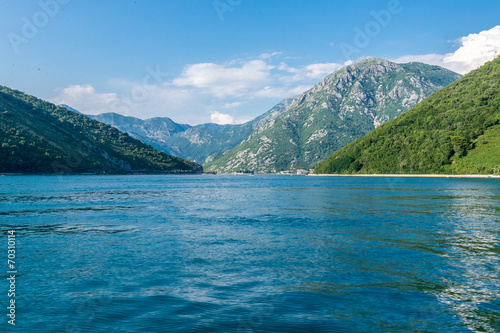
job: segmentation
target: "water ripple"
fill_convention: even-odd
[[[411,332],[500,332],[500,188],[497,180],[441,179],[330,178],[277,176],[236,177],[232,176],[107,176],[21,177],[0,178],[0,218],[2,233],[14,227],[17,235],[19,270],[19,306],[23,318],[16,329],[27,332]]]

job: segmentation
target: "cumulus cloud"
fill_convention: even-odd
[[[88,85],[72,85],[61,90],[58,96],[50,100],[53,104],[66,104],[86,114],[98,114],[106,112],[109,112],[110,106],[118,104],[118,97],[116,93],[96,93],[94,86]]]
[[[55,104],[66,104],[85,114],[94,115],[111,112],[118,113],[127,116],[131,116],[143,119],[155,117],[165,117],[174,116],[174,120],[191,123],[198,123],[199,119],[199,111],[186,112],[186,109],[195,110],[199,110],[203,108],[203,104],[199,101],[193,99],[193,92],[185,89],[170,89],[164,86],[144,86],[138,83],[128,82],[125,89],[122,94],[114,93],[99,93],[92,85],[72,85],[66,88],[55,90],[59,94],[55,97],[48,100]],[[176,115],[181,115],[181,117],[176,117]]]
[[[193,87],[220,99],[236,97],[250,99],[257,97],[278,97],[285,98],[296,92],[298,88],[302,88],[306,81],[309,85],[317,82],[346,64],[332,63],[315,63],[300,67],[292,67],[284,62],[274,65],[271,58],[281,56],[280,52],[261,54],[257,59],[242,61],[235,61],[224,64],[204,63],[188,65],[183,71],[181,76],[171,81],[175,85],[181,87]]]
[[[325,62],[310,63],[299,66],[290,65],[299,59],[284,56],[281,52],[270,52],[246,59],[237,59],[223,63],[200,63],[187,65],[177,77],[170,81],[145,85],[143,81],[134,81],[114,78],[107,81],[108,91],[97,91],[92,85],[86,84],[82,85],[76,84],[57,91],[57,96],[49,100],[56,104],[66,104],[84,113],[93,114],[112,112],[144,119],[154,117],[171,117],[174,121],[192,124],[211,122],[222,124],[242,123],[266,111],[282,98],[294,96],[306,91],[319,81],[341,67],[350,65],[352,60],[345,63]],[[480,66],[494,57],[496,51],[500,52],[500,25],[491,29],[468,35],[457,40],[457,51],[445,54],[408,55],[391,60],[401,63],[415,61],[438,65],[463,74]]]
[[[496,52],[500,52],[500,25],[488,30],[482,31],[478,33],[474,33],[461,38],[457,41],[460,46],[455,52],[442,55],[438,54],[416,55],[408,55],[394,59],[394,61],[402,63],[406,62],[415,61],[441,66],[461,74],[465,74],[472,70],[476,69],[488,61],[493,59]]]
[[[179,78],[173,80],[173,84],[177,86],[190,86],[202,89],[218,98],[235,97],[240,97],[246,94],[252,89],[258,88],[263,84],[271,81],[270,71],[275,67],[262,60],[258,59],[244,62],[240,66],[228,65],[222,65],[211,63],[203,63],[190,65],[185,68],[182,74]]]
[[[234,119],[231,115],[218,112],[219,111],[212,111],[210,117],[210,122],[213,123],[224,125],[227,124],[234,124]]]
[[[464,74],[483,65],[484,63],[493,59],[496,51],[500,51],[500,25],[499,25],[489,30],[483,31],[477,34],[471,34],[460,39],[461,47],[453,53],[447,54],[442,61],[451,68],[453,68],[458,72]]]
[[[97,92],[92,85],[73,85],[58,91],[58,95],[50,101],[59,104],[67,104],[83,113],[94,114],[113,112],[144,119],[154,117],[171,117],[174,121],[195,124],[210,122],[225,124],[241,123],[250,120],[266,111],[283,98],[295,96],[309,89],[320,80],[343,65],[335,63],[315,63],[297,67],[290,66],[282,61],[289,61],[279,52],[263,53],[252,59],[238,59],[223,63],[200,63],[187,65],[177,77],[171,80],[156,84],[145,84],[141,81],[136,82],[116,78],[107,80],[109,90],[120,93]],[[218,112],[223,109],[225,113]]]

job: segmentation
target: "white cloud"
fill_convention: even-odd
[[[288,97],[290,93],[295,92],[307,83],[308,87],[322,79],[344,65],[337,63],[316,63],[296,68],[290,66],[284,62],[274,65],[271,59],[282,54],[280,52],[259,55],[259,59],[244,61],[235,61],[225,64],[204,63],[188,65],[179,77],[171,81],[175,85],[181,87],[192,87],[220,99],[236,97],[246,99],[251,99],[257,97],[279,97],[283,98]]]
[[[192,125],[211,121],[219,124],[240,123],[250,120],[266,111],[281,99],[297,95],[309,89],[321,79],[343,65],[335,63],[314,63],[294,68],[281,60],[287,59],[279,52],[261,54],[256,58],[243,60],[239,59],[220,64],[212,63],[201,63],[187,65],[178,77],[170,81],[155,85],[115,78],[106,81],[109,89],[116,92],[97,92],[92,85],[73,85],[59,91],[51,101],[58,104],[67,104],[83,113],[94,114],[112,112],[144,119],[154,117],[169,117],[178,122],[188,123]],[[221,113],[220,110],[230,110],[230,113]]]
[[[294,74],[299,72],[299,69],[288,66],[285,62],[281,62],[278,66],[277,69],[281,71],[285,71],[289,73],[294,73]]]
[[[271,53],[264,53],[259,56],[259,58],[264,59],[268,59],[273,57],[282,55],[282,52],[273,52]]]
[[[444,55],[438,54],[429,54],[425,55],[407,55],[396,58],[391,59],[391,61],[393,61],[397,63],[420,62],[432,65],[435,65],[442,66],[443,64]]]
[[[464,74],[483,65],[484,63],[493,59],[495,55],[495,51],[500,51],[500,25],[489,30],[483,31],[477,34],[471,34],[460,39],[461,47],[453,53],[446,55],[443,60],[444,63],[458,72]]]
[[[342,67],[348,65],[352,63],[352,61],[349,61],[343,64],[335,63],[316,63],[307,65],[303,67],[297,68],[291,67],[282,61],[277,68],[282,71],[285,71],[293,75],[280,75],[280,82],[291,84],[297,82],[301,82],[314,80],[315,83],[320,80]]]
[[[317,64],[312,64],[305,67],[305,75],[309,78],[317,79],[321,79],[342,67],[342,65],[337,63],[315,63]]]
[[[302,93],[312,88],[312,85],[300,85],[298,86],[289,87],[285,86],[267,86],[256,92],[255,95],[258,97],[275,98],[279,98],[292,97]]]
[[[225,124],[235,124],[234,119],[231,115],[218,112],[219,111],[212,111],[210,117],[210,121],[213,123],[224,125]]]
[[[265,60],[251,60],[243,63],[239,66],[225,65],[220,65],[212,63],[203,63],[190,65],[185,68],[182,74],[179,78],[173,80],[173,84],[177,86],[190,86],[202,89],[218,98],[235,97],[239,97],[243,96],[253,89],[260,87],[265,83],[271,81],[270,71],[275,67],[270,65]]]
[[[415,61],[441,66],[461,74],[465,74],[483,65],[484,63],[493,59],[496,51],[500,53],[500,25],[488,30],[475,34],[470,34],[457,40],[460,46],[455,52],[442,55],[438,54],[416,55],[407,55],[393,60],[400,63]]]
[[[58,90],[59,94],[55,97],[48,100],[55,104],[66,104],[85,114],[93,115],[111,112],[118,113],[127,116],[131,116],[143,119],[155,117],[173,117],[175,121],[193,123],[199,123],[199,110],[203,108],[203,104],[196,100],[193,100],[193,92],[185,89],[170,89],[164,86],[150,86],[146,87],[138,83],[128,82],[123,94],[113,93],[98,93],[92,85],[72,85],[66,88]],[[186,110],[195,110],[192,112],[186,112]]]
[[[234,102],[232,103],[225,103],[223,107],[225,108],[223,109],[230,109],[237,108],[247,103],[243,102]]]
[[[264,112],[280,99],[297,95],[306,91],[326,76],[343,66],[349,65],[353,62],[348,60],[345,64],[330,62],[315,63],[298,66],[290,65],[301,60],[285,56],[280,52],[268,52],[249,59],[238,59],[222,63],[200,63],[187,65],[178,77],[170,81],[155,85],[134,81],[115,78],[107,81],[108,91],[98,91],[91,85],[72,85],[57,91],[57,96],[50,100],[56,104],[66,104],[84,113],[93,114],[112,112],[144,119],[154,117],[170,117],[175,121],[194,125],[211,121],[219,124],[242,123]],[[408,55],[392,60],[396,62],[417,61],[441,66],[463,74],[494,58],[495,49],[500,53],[500,25],[491,29],[463,37],[458,40],[458,48],[454,53],[444,54]],[[228,114],[213,110],[224,110]]]
[[[96,93],[95,89],[90,85],[72,85],[61,90],[58,96],[50,100],[53,104],[66,104],[76,109],[81,112],[88,114],[98,114],[108,112],[111,106],[118,104],[118,97],[116,93]]]

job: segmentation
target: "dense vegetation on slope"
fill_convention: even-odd
[[[434,94],[411,110],[380,127],[336,152],[317,166],[314,172],[319,174],[334,173],[367,173],[398,174],[414,173],[469,174],[500,174],[500,58],[497,58]]]
[[[160,152],[120,131],[113,127],[89,118],[85,116],[6,87],[0,86],[0,173],[117,173],[140,172],[152,173],[201,171],[201,167],[197,164]]]
[[[397,64],[382,59],[370,58],[342,68],[327,77],[310,90],[296,97],[287,111],[275,118],[260,131],[244,141],[226,154],[221,154],[212,162],[204,164],[205,170],[221,172],[250,171],[258,173],[270,173],[287,170],[312,168],[340,148],[369,132],[381,124],[403,113],[436,91],[459,78],[459,75],[443,68],[419,63]]]
[[[175,123],[171,119],[164,117],[153,118],[144,120],[132,117],[128,117],[113,113],[106,113],[89,117],[113,126],[150,145],[156,149],[161,150],[169,154],[200,163],[204,163],[210,155],[226,152],[233,148],[244,140],[261,126],[287,109],[293,99],[289,98],[282,101],[270,110],[258,117],[244,124],[229,125],[222,125],[210,123],[193,126]]]

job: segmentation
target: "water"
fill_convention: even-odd
[[[16,327],[7,324],[7,282],[0,285],[1,316],[0,331],[18,332],[500,332],[500,180],[492,179],[331,178],[286,176],[16,176],[0,178],[1,272],[7,272],[7,230],[15,228],[17,236]]]

